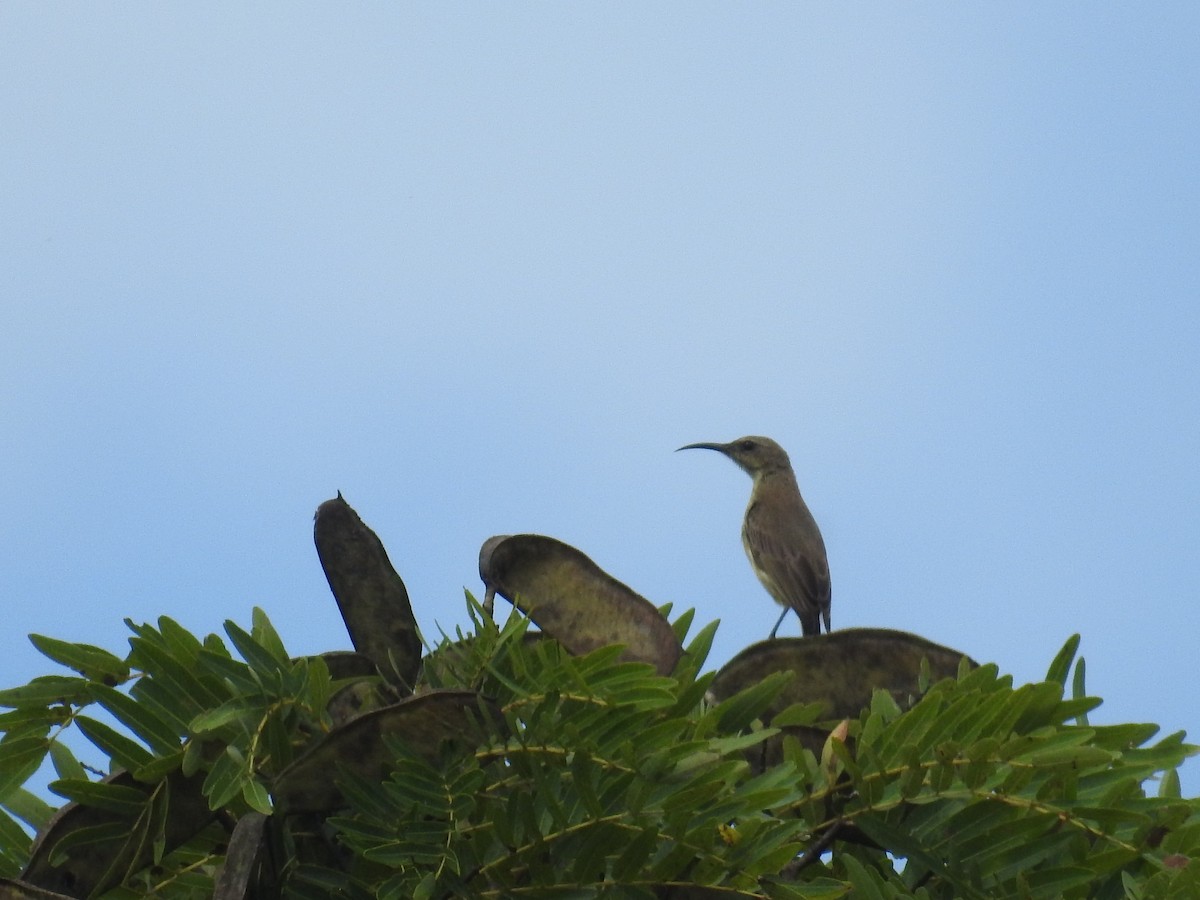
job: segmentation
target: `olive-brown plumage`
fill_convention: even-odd
[[[753,485],[742,529],[743,544],[753,570],[769,593],[785,609],[769,635],[774,638],[788,610],[795,610],[805,635],[820,634],[822,621],[826,632],[830,630],[831,587],[826,551],[819,528],[801,495],[787,454],[774,440],[759,436],[747,436],[726,444],[710,443],[690,444],[677,449],[710,449],[724,454],[752,477]]]

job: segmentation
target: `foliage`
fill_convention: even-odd
[[[281,771],[336,728],[329,700],[363,678],[334,679],[322,657],[291,659],[264,613],[256,609],[249,633],[228,621],[224,632],[240,659],[214,634],[201,641],[165,617],[156,626],[131,624],[130,652],[124,659],[96,647],[33,636],[36,648],[77,675],[51,675],[0,693],[0,807],[0,875],[15,879],[31,859],[28,829],[44,828],[53,811],[29,786],[47,755],[58,777],[50,791],[111,818],[67,834],[52,853],[59,863],[94,842],[110,841],[109,866],[96,891],[111,898],[213,896],[234,823],[256,812],[268,815],[270,852],[259,864],[256,879],[293,897],[507,897],[920,898],[1039,897],[1149,898],[1200,895],[1200,801],[1181,799],[1174,769],[1194,751],[1178,733],[1152,743],[1155,725],[1092,726],[1087,717],[1100,701],[1085,695],[1076,638],[1064,647],[1044,682],[1015,687],[988,664],[935,684],[908,710],[880,690],[869,707],[826,740],[819,754],[801,745],[788,729],[816,724],[816,706],[792,707],[765,726],[761,719],[784,679],[777,675],[718,704],[704,698],[713,673],[702,671],[716,623],[696,633],[672,675],[660,675],[648,664],[620,662],[618,647],[570,657],[556,642],[528,633],[528,620],[516,614],[498,626],[469,599],[475,632],[447,638],[425,659],[422,687],[474,689],[502,712],[490,739],[470,749],[448,742],[433,756],[416,752],[400,733],[383,737],[392,763],[382,781],[347,766],[327,775],[340,781],[346,807],[329,816],[287,815],[273,805],[272,788]],[[81,762],[65,743],[70,733],[82,735],[106,760],[100,767]],[[750,751],[771,740],[782,744],[777,764],[752,766]],[[208,817],[182,811],[187,785],[196,785]],[[394,700],[378,676],[366,680],[375,706]],[[693,620],[689,611],[673,623],[683,641]],[[125,781],[100,777],[120,768],[133,775]]]

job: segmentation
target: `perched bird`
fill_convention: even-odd
[[[724,454],[752,477],[753,485],[742,528],[743,544],[753,570],[768,592],[784,609],[770,634],[773,639],[789,608],[796,611],[805,636],[820,634],[822,620],[826,631],[830,630],[831,584],[825,546],[819,529],[801,495],[787,454],[779,444],[767,437],[747,436],[728,443],[693,443],[677,449],[710,449]]]

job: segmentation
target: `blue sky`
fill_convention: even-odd
[[[477,549],[490,534],[539,531],[572,543],[647,597],[722,619],[713,665],[767,634],[777,612],[744,560],[738,532],[750,481],[717,455],[672,453],[680,444],[767,433],[786,447],[830,549],[834,625],[907,629],[1036,681],[1068,635],[1079,631],[1100,721],[1152,721],[1200,740],[1197,697],[1200,281],[1200,4],[755,4],[257,5],[7,4],[0,8],[0,411],[0,458],[9,506],[0,531],[0,684],[13,685],[52,668],[26,641],[28,631],[124,649],[123,620],[169,615],[203,634],[262,605],[295,653],[348,646],[311,543],[311,513],[339,489],[385,542],[428,637],[466,622],[462,587],[477,590]],[[1184,768],[1184,791],[1200,794],[1200,762]]]

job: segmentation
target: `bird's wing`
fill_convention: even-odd
[[[744,538],[748,547],[756,548],[754,564],[774,587],[775,599],[796,610],[801,622],[804,635],[820,633],[821,618],[828,620],[831,598],[830,574],[822,538],[814,522],[791,528],[766,528],[762,511],[757,504],[747,511],[744,527]]]

